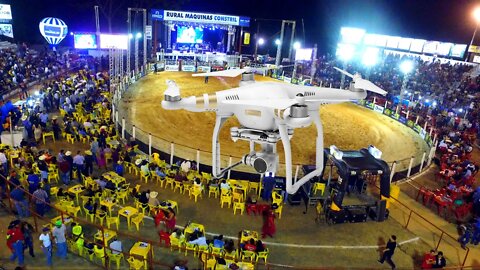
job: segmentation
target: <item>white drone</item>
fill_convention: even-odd
[[[323,129],[319,112],[319,106],[324,104],[339,103],[364,99],[369,91],[383,95],[388,93],[369,81],[364,79],[358,74],[353,75],[343,70],[334,68],[354,80],[348,90],[329,88],[305,86],[274,82],[255,82],[253,72],[259,69],[251,68],[244,68],[205,73],[192,74],[196,77],[214,76],[219,77],[235,77],[242,74],[242,79],[239,87],[214,93],[182,98],[178,87],[174,81],[167,80],[168,87],[164,94],[163,108],[169,110],[183,109],[194,112],[216,111],[216,121],[212,138],[212,173],[214,177],[222,177],[226,171],[242,163],[253,167],[257,172],[262,174],[275,173],[278,165],[278,155],[276,149],[277,142],[281,140],[284,147],[286,167],[286,190],[289,194],[293,194],[305,183],[314,177],[320,175],[323,169]],[[294,129],[308,126],[313,122],[317,128],[316,147],[316,169],[297,181],[292,178],[292,162],[290,141]],[[232,127],[230,133],[233,141],[242,140],[250,141],[250,153],[243,157],[242,161],[222,170],[220,166],[220,153],[219,132],[226,119],[235,115],[242,127]],[[261,145],[261,151],[255,151],[255,142]]]

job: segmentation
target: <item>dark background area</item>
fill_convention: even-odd
[[[469,43],[476,24],[471,14],[475,6],[480,5],[480,1],[468,0],[318,0],[291,0],[273,1],[251,0],[234,1],[218,0],[191,0],[176,2],[177,7],[170,1],[152,1],[129,0],[117,2],[120,9],[118,13],[113,19],[113,32],[119,33],[126,32],[127,7],[134,5],[149,5],[145,8],[169,9],[173,6],[178,10],[218,13],[251,17],[250,32],[256,32],[258,27],[260,35],[267,41],[263,53],[274,53],[274,40],[279,37],[280,19],[297,20],[296,38],[309,47],[317,42],[320,52],[334,52],[339,34],[340,27],[345,26],[365,28],[367,32],[465,44]],[[34,43],[45,43],[38,29],[38,22],[45,17],[58,17],[65,21],[71,32],[95,32],[94,7],[97,1],[89,0],[0,0],[3,4],[11,4],[14,22],[14,33],[16,40]],[[100,15],[101,31],[108,32],[105,17]],[[73,39],[67,36],[62,45],[71,45]],[[110,0],[98,1],[106,5]]]

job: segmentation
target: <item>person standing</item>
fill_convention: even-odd
[[[52,266],[52,248],[51,239],[50,230],[48,227],[44,227],[46,228],[43,228],[42,232],[39,237],[39,239],[41,242],[41,247],[46,257],[47,262],[47,266]]]
[[[209,76],[205,76],[205,79],[204,80],[205,84],[208,84],[209,78]]]
[[[434,263],[432,268],[443,269],[446,265],[446,260],[443,256],[443,252],[441,251],[439,251],[436,256],[435,259]]]
[[[12,192],[11,190],[10,196],[13,201],[17,211],[18,216],[21,218],[25,218],[29,216],[29,207],[28,200],[26,199],[24,190],[21,189],[18,185]]]
[[[91,151],[92,150],[86,150],[85,153],[85,159],[84,157],[85,164],[85,168],[84,172],[86,176],[90,176],[93,172],[93,165],[94,161],[93,154]]]
[[[25,221],[24,221],[19,225],[22,227],[20,227],[23,234],[24,235],[25,247],[28,247],[30,256],[33,257],[35,257],[34,253],[33,242],[33,238],[32,234],[34,230],[33,226],[27,222]]]
[[[276,231],[275,220],[275,213],[271,210],[278,208],[278,204],[273,204],[271,209],[265,210],[263,214],[264,216],[264,223],[262,227],[262,238],[264,238],[267,236],[273,237]]]
[[[23,266],[24,264],[24,245],[22,240],[18,240],[13,243],[13,253],[10,258],[10,261],[13,262],[18,258],[18,265]]]
[[[83,172],[85,159],[83,155],[82,156],[80,151],[77,151],[77,155],[75,155],[73,159],[73,163],[77,171],[78,180],[81,184],[82,180],[82,176],[81,176]]]
[[[73,179],[73,157],[70,155],[72,154],[71,151],[66,151],[65,156],[65,160],[68,162],[69,166],[69,176],[71,182]]]
[[[70,181],[70,171],[71,171],[69,162],[65,159],[63,157],[60,161],[60,158],[58,161],[58,166],[60,178],[64,185],[68,185]]]
[[[35,192],[33,194],[33,200],[36,206],[36,208],[37,214],[38,214],[43,217],[44,216],[48,200],[48,195],[46,191],[40,186],[39,186]]]
[[[62,222],[61,220],[57,220],[55,224],[55,228],[53,229],[52,234],[55,240],[57,247],[57,253],[56,255],[61,258],[66,259],[67,257],[67,253],[66,232],[66,227]]]
[[[394,270],[396,267],[392,259],[392,257],[396,248],[397,245],[396,240],[396,236],[392,234],[388,242],[387,243],[386,248],[383,252],[383,254],[380,260],[377,260],[382,264],[386,261]]]
[[[4,170],[5,174],[8,174],[8,160],[5,154],[5,152],[2,148],[2,150],[0,150],[0,163]]]

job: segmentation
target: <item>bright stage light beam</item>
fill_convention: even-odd
[[[401,71],[405,74],[406,74],[410,73],[413,69],[414,68],[413,63],[412,61],[407,60],[403,62],[402,62],[400,66]]]
[[[294,42],[293,46],[295,50],[297,50],[301,48],[301,43],[297,41],[295,42]]]
[[[275,43],[277,46],[281,44],[281,42],[278,38],[277,40],[276,38]]]
[[[266,42],[265,41],[263,38],[259,38],[258,40],[258,44],[261,45],[262,45]]]
[[[142,33],[138,32],[136,35],[137,40],[138,39],[142,37]]]
[[[374,66],[377,62],[378,58],[378,54],[379,50],[378,48],[370,47],[366,49],[363,55],[362,60],[363,64],[368,67]]]

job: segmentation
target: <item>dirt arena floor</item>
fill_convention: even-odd
[[[181,72],[164,72],[147,76],[131,86],[120,104],[120,117],[125,117],[128,124],[136,124],[136,137],[148,143],[148,133],[152,134],[152,142],[154,147],[168,153],[170,152],[170,142],[175,142],[175,155],[183,158],[196,160],[196,149],[201,150],[201,163],[210,164],[211,139],[215,121],[215,114],[211,112],[201,113],[193,113],[182,110],[174,111],[165,111],[161,106],[167,79],[175,80],[181,91],[182,96],[199,95],[236,87],[238,86],[239,78],[211,78],[208,84],[204,83],[203,78],[192,78],[191,73]],[[373,144],[383,152],[383,157],[387,162],[400,161],[396,168],[400,170],[407,168],[411,155],[416,157],[415,163],[419,163],[422,154],[428,150],[428,146],[415,132],[390,118],[351,103],[344,103],[321,106],[320,113],[324,128],[324,147],[335,145],[341,149],[359,149]],[[293,164],[315,164],[315,144],[316,128],[312,126],[296,130],[292,139],[292,146]],[[222,166],[226,166],[230,155],[236,161],[249,152],[247,142],[241,141],[234,143],[230,138],[230,127],[239,125],[238,121],[233,117],[226,122],[221,131]],[[284,163],[283,148],[280,143],[277,148],[280,154],[280,163]],[[257,81],[273,80],[267,77],[256,76]],[[280,166],[279,175],[285,171]],[[129,125],[126,130],[132,130]]]

